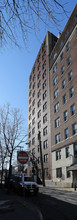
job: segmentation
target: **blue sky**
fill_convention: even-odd
[[[15,47],[11,48],[13,47],[7,46],[9,47],[2,50],[0,48],[0,105],[2,106],[7,103],[9,102],[13,108],[14,107],[20,108],[20,109],[25,120],[26,131],[27,131],[28,119],[28,82],[29,76],[31,72],[33,64],[34,64],[35,60],[40,48],[41,44],[42,43],[47,32],[48,30],[57,36],[58,35],[58,31],[56,27],[49,28],[42,25],[41,23],[40,29],[41,30],[37,32],[37,37],[34,31],[31,32],[28,39],[29,39],[27,43],[27,48],[19,49]],[[66,7],[69,12],[68,17],[71,14],[77,2],[77,0],[71,0],[67,1],[65,0],[64,3],[68,2],[67,6]],[[61,30],[62,31],[68,19],[65,15],[63,17],[62,15]]]

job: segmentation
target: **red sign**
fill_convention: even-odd
[[[29,158],[27,152],[25,151],[20,151],[19,153],[18,151],[17,158],[18,162],[22,164],[26,164]]]

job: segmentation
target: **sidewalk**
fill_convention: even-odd
[[[32,203],[29,203],[26,198],[22,197],[19,196],[12,191],[11,190],[9,194],[7,194],[7,189],[3,188],[0,188],[0,219],[3,220],[18,220],[16,219],[22,220],[23,217],[23,220],[27,219],[28,220],[40,220],[40,214],[36,208],[37,207],[32,206]]]
[[[60,187],[58,187],[54,186],[56,187],[49,186],[45,186],[45,188],[50,188],[54,190],[60,190],[72,192],[77,192],[77,187],[76,190],[73,188],[68,188],[64,187],[66,188]],[[43,185],[39,185],[39,188],[44,187]]]

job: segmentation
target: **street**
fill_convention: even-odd
[[[64,201],[72,204],[77,205],[77,192],[73,191],[75,192],[72,192],[64,190],[60,190],[56,188],[52,189],[54,188],[51,188],[47,187],[49,188],[45,187],[46,188],[42,187],[44,188],[41,187],[39,191],[39,192],[43,194],[48,195],[51,197]]]
[[[0,202],[8,200],[7,203],[6,207],[9,207],[6,209],[4,204],[3,209],[2,209],[0,204],[0,219],[3,220],[15,220],[17,219],[22,220],[20,219],[26,220],[24,219],[31,220],[73,220],[77,220],[77,191],[75,192],[70,192],[53,188],[43,187],[41,187],[40,186],[38,195],[34,196],[25,196],[27,197],[20,196],[15,193],[12,190],[8,196],[6,193],[6,191],[4,191],[0,190]]]
[[[39,209],[43,217],[43,220],[54,220],[59,219],[64,220],[77,220],[77,192],[71,192],[59,190],[54,188],[55,189],[50,188],[42,187],[39,189],[39,193],[37,197],[29,198],[28,197],[28,202],[32,202],[32,204],[36,205]]]

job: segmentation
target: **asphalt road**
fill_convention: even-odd
[[[36,206],[30,202],[28,202],[28,196],[27,199],[25,197],[21,196],[20,196],[14,192],[12,191],[14,190],[10,190],[9,194],[7,193],[7,189],[3,188],[1,189],[0,187],[0,220],[41,220],[41,215],[40,211],[37,206]]]
[[[49,188],[45,187],[41,187],[37,196],[28,196],[24,198],[24,197],[19,196],[13,192],[10,193],[10,195],[5,194],[3,194],[1,189],[0,194],[0,198],[1,202],[3,200],[5,201],[7,198],[8,200],[7,204],[9,208],[2,210],[0,210],[0,220],[18,220],[50,220],[77,220],[77,192],[69,192],[56,189]]]
[[[46,195],[50,195],[49,196],[60,200],[63,201],[67,202],[71,204],[77,205],[77,191],[71,192],[73,191],[61,190],[60,190],[56,188],[52,189],[54,188],[48,188],[50,187],[46,188],[48,187],[43,188],[45,187],[40,187],[39,192]]]
[[[37,206],[43,217],[43,218],[41,219],[46,220],[77,220],[77,192],[71,192],[63,191],[55,189],[49,188],[40,188],[39,191],[38,197],[28,198],[28,202],[29,202]]]

